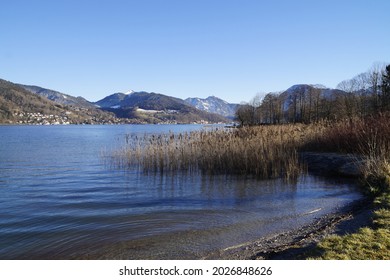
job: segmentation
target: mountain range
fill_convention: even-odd
[[[87,105],[87,107],[79,106],[74,104],[69,105],[51,100],[46,97],[31,91],[19,85],[0,79],[0,123],[42,124],[83,124],[106,123],[117,123],[118,121],[114,114],[100,110],[93,106]],[[61,97],[65,100],[71,96],[64,97]],[[79,102],[85,103],[84,99]]]
[[[124,93],[119,92],[111,94],[96,102],[91,102],[82,97],[76,97],[53,90],[31,85],[16,84],[0,79],[0,123],[28,123],[32,118],[26,114],[38,113],[47,116],[53,115],[60,116],[61,123],[181,123],[206,122],[210,123],[225,122],[233,119],[239,104],[232,104],[214,96],[210,96],[204,99],[195,97],[184,100],[158,93],[141,91],[137,92],[131,90]],[[339,90],[327,88],[321,85],[298,84],[291,87],[284,91],[277,94],[282,102],[282,111],[287,112],[303,98],[324,98],[329,100],[343,92]],[[263,101],[267,99],[267,94]],[[34,117],[38,119],[43,117]]]
[[[114,113],[117,117],[124,118],[129,118],[141,120],[148,123],[172,122],[177,123],[206,122],[210,122],[214,123],[219,122],[226,122],[226,118],[218,114],[198,109],[190,105],[181,99],[165,95],[159,93],[140,91],[141,92],[129,91],[126,93],[114,93],[94,103],[95,105],[104,110]]]
[[[217,97],[213,96],[210,96],[205,99],[199,98],[188,98],[184,100],[184,101],[198,109],[201,110],[209,112],[218,114],[230,119],[234,119],[235,113],[239,104],[235,104],[229,103]]]
[[[280,97],[283,102],[283,111],[287,111],[296,103],[299,98],[304,100],[310,98],[314,100],[315,97],[330,100],[344,92],[338,89],[332,89],[325,86],[316,84],[317,85],[305,84],[297,84],[290,87],[286,90],[280,93]]]
[[[91,102],[82,97],[76,97],[53,90],[33,85],[27,85],[17,84],[0,79],[0,123],[41,123],[42,117],[47,124],[50,115],[57,116],[57,119],[51,121],[48,123],[145,123],[208,123],[227,122],[226,117],[214,112],[211,110],[202,110],[198,109],[181,99],[157,93],[140,91],[141,92],[130,91],[123,93],[114,93],[96,102]]]
[[[95,106],[90,102],[84,98],[80,96],[76,97],[56,91],[36,86],[17,84],[18,85],[32,93],[39,95],[57,103],[78,107],[91,108],[95,108]]]

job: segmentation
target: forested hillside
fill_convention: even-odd
[[[40,124],[69,124],[92,123],[98,123],[115,122],[117,121],[114,115],[100,110],[75,107],[66,105],[59,104],[39,95],[29,91],[19,85],[0,79],[0,123]]]
[[[390,111],[390,65],[385,66],[377,66],[352,78],[339,83],[336,89],[330,89],[323,86],[302,84],[293,86],[282,92],[266,94],[264,98],[257,97],[247,104],[240,105],[236,113],[236,117],[239,122],[244,125],[265,124],[290,123],[309,123],[321,120],[328,120],[332,121],[346,119],[351,119],[355,117],[364,117],[378,113]]]

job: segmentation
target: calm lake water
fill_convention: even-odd
[[[126,134],[165,133],[171,131],[175,133],[203,129],[201,125],[120,125],[116,126],[0,126],[0,259],[71,259],[75,258],[181,259],[201,258],[211,252],[253,240],[259,237],[306,224],[321,216],[338,210],[361,196],[350,182],[341,180],[331,180],[307,175],[300,177],[296,183],[287,184],[280,180],[259,180],[222,176],[186,176],[178,174],[174,176],[144,175],[134,171],[116,170],[105,163],[103,155],[124,145]]]

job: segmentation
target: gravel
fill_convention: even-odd
[[[274,260],[281,259],[288,260],[305,259],[308,252],[314,248],[319,241],[332,234],[343,235],[356,232],[359,228],[369,226],[372,224],[373,205],[366,199],[362,199],[346,207],[337,213],[326,215],[303,227],[261,238],[255,241],[227,248],[210,254],[204,259],[235,260],[244,260],[253,259]]]

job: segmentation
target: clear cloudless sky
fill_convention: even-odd
[[[384,0],[296,0],[292,1],[274,0],[77,0],[14,0],[10,1],[0,0],[0,78],[17,83],[36,85],[95,101],[115,92],[124,92],[128,90],[156,92],[181,98],[217,96],[230,102],[248,101],[258,93],[284,90],[293,85],[301,83],[318,84],[334,87],[340,82],[367,70],[376,62],[390,63],[390,0]]]

